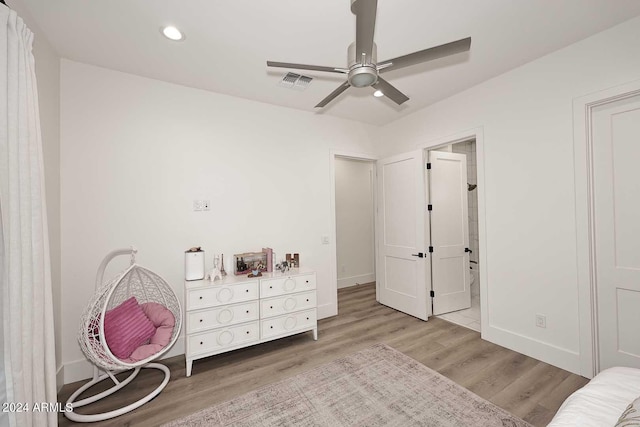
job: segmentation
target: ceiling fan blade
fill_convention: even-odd
[[[371,85],[376,89],[380,90],[385,96],[389,98],[397,104],[400,105],[409,100],[409,98],[385,80],[378,76],[378,80],[375,84]]]
[[[317,108],[321,108],[325,106],[351,86],[349,82],[347,80],[329,95],[314,107]]]
[[[348,69],[333,67],[319,66],[302,64],[288,63],[281,62],[267,61],[267,66],[271,67],[275,67],[297,69],[309,70],[327,72],[341,73],[343,74],[348,73]]]
[[[362,62],[362,56],[365,56],[364,63],[371,63],[372,59],[373,44],[375,25],[377,6],[377,0],[352,0],[351,10],[356,16],[356,56],[355,61],[359,63]]]
[[[459,40],[413,53],[392,59],[383,61],[378,63],[379,72],[385,72],[433,60],[469,50],[471,43],[471,37]]]

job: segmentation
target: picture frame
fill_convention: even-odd
[[[234,254],[234,275],[242,275],[251,273],[256,270],[260,272],[267,272],[267,253],[263,252],[246,252],[248,253]]]

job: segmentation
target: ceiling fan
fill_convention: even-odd
[[[351,0],[351,10],[356,16],[356,41],[349,46],[348,51],[349,68],[332,67],[267,61],[267,66],[329,72],[346,74],[348,80],[341,85],[314,107],[321,109],[351,86],[359,88],[372,86],[400,106],[409,99],[409,98],[381,77],[380,73],[398,69],[470,50],[471,41],[470,37],[384,61],[377,62],[377,50],[376,45],[373,41],[377,7],[377,0]]]

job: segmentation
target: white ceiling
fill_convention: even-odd
[[[62,57],[125,72],[254,100],[308,111],[345,80],[343,75],[308,71],[302,73],[315,78],[305,92],[281,87],[277,84],[288,69],[266,68],[266,60],[347,67],[347,46],[355,40],[355,16],[351,13],[349,0],[80,0],[22,0],[38,24]],[[372,98],[373,88],[350,89],[317,114],[326,114],[373,124],[383,125],[495,76],[640,14],[640,0],[379,0],[375,35],[379,62],[468,36],[472,37],[471,52],[387,73],[383,77],[412,99],[398,107],[387,98]],[[173,43],[160,35],[160,26],[174,24],[186,34],[186,41]]]

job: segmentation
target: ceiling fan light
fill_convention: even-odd
[[[376,90],[373,94],[374,97],[380,97],[384,96],[383,92],[380,90]]]
[[[354,76],[351,80],[351,84],[355,87],[361,88],[362,87],[367,87],[374,83],[375,79],[373,75],[369,74],[359,74]]]
[[[370,86],[375,83],[378,78],[376,72],[369,67],[361,67],[351,71],[349,74],[349,83],[354,87],[365,87]]]
[[[166,26],[161,29],[163,35],[167,38],[174,41],[180,41],[184,40],[184,36],[182,32],[177,28],[174,26]]]

